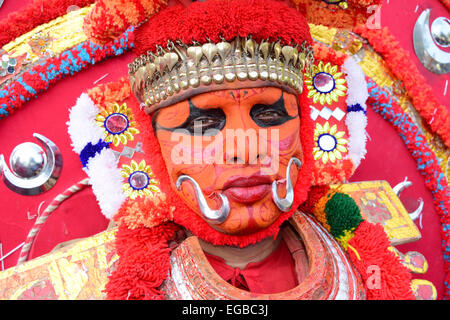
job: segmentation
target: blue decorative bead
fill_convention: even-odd
[[[360,111],[364,112],[365,115],[367,113],[365,109],[359,104],[355,104],[355,105],[348,106],[347,108],[347,112],[360,112]]]

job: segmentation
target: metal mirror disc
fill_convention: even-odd
[[[450,45],[450,19],[443,17],[439,17],[433,21],[431,28],[431,33],[433,38],[440,46],[445,47],[449,47]]]
[[[334,89],[335,85],[334,79],[330,74],[323,72],[319,72],[321,73],[317,73],[314,77],[313,82],[315,89],[321,93],[328,93],[332,91]]]
[[[13,172],[19,176],[25,178],[31,178],[37,176],[42,170],[46,164],[47,160],[44,150],[34,143],[27,142],[18,145],[14,149],[11,154],[10,159],[10,165]]]
[[[129,183],[132,188],[136,190],[141,190],[147,187],[149,183],[149,178],[147,174],[143,172],[139,171],[135,171],[137,172],[132,173],[130,177],[129,178]]]
[[[128,120],[126,116],[122,114],[118,113],[114,113],[107,117],[105,121],[105,126],[108,131],[113,134],[119,134],[125,131],[128,127]]]

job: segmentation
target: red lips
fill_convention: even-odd
[[[233,177],[226,181],[223,189],[225,194],[233,200],[240,203],[252,203],[257,201],[265,197],[267,193],[271,190],[272,179],[266,175],[255,174],[249,177],[237,176]]]

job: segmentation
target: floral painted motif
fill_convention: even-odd
[[[329,63],[325,64],[321,60],[318,65],[313,66],[312,76],[307,74],[305,77],[305,81],[308,91],[308,98],[312,98],[314,103],[318,102],[322,105],[326,104],[331,105],[335,102],[338,102],[339,97],[345,96],[345,92],[347,91],[346,82],[342,72],[338,72],[338,67]]]
[[[316,145],[313,149],[314,159],[318,160],[320,157],[325,165],[329,159],[333,164],[338,158],[338,160],[342,159],[342,153],[348,152],[345,146],[348,142],[348,141],[342,137],[345,135],[345,131],[337,131],[337,125],[330,126],[327,121],[323,126],[318,123],[316,123],[315,133],[314,138]]]
[[[104,138],[104,142],[112,142],[117,147],[121,142],[124,146],[129,141],[134,141],[134,136],[140,132],[136,127],[136,124],[133,120],[133,115],[131,111],[124,102],[120,107],[116,102],[114,104],[103,109],[96,117],[96,124],[105,129]]]
[[[39,33],[34,34],[29,42],[30,48],[31,46],[32,51],[38,55],[43,55],[47,53],[49,53],[52,40],[53,40],[48,34],[41,32],[37,32]]]
[[[132,199],[134,199],[140,196],[152,196],[153,193],[160,192],[160,189],[156,185],[160,183],[155,179],[153,179],[154,175],[151,170],[150,166],[146,164],[145,160],[142,160],[139,164],[135,161],[133,159],[129,165],[122,165],[122,171],[121,169],[122,177],[127,178],[127,182],[123,184],[122,188],[126,196]]]

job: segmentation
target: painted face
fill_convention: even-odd
[[[223,233],[238,235],[253,233],[269,226],[278,218],[281,212],[272,200],[271,186],[273,181],[277,180],[278,195],[283,198],[286,194],[286,169],[290,159],[295,156],[303,162],[302,148],[299,135],[301,120],[296,96],[274,87],[263,87],[209,92],[197,95],[189,99],[159,110],[153,117],[153,125],[169,175],[173,183],[172,187],[193,211],[202,216],[193,186],[186,182],[182,184],[180,190],[176,190],[175,183],[180,175],[188,175],[197,181],[210,207],[215,210],[222,204],[216,195],[221,193],[229,199],[230,211],[225,223],[210,226]],[[293,185],[297,180],[298,168],[293,164],[290,174]]]

